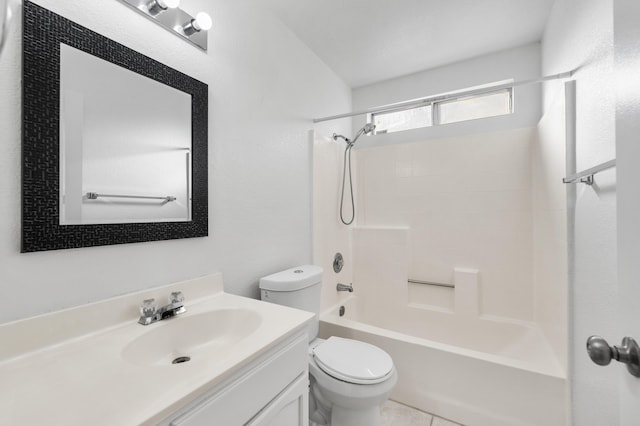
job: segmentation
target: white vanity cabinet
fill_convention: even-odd
[[[74,308],[0,325],[0,425],[43,425],[52,423],[71,426],[112,426],[116,425],[165,426],[243,426],[308,426],[308,357],[307,324],[314,318],[312,313],[225,293],[221,274],[213,274],[195,279],[141,291]],[[176,291],[182,292],[188,301],[187,311],[176,318],[145,326],[138,324],[135,308],[144,300],[162,298]],[[190,357],[189,361],[177,364],[170,363],[178,354]]]
[[[247,425],[256,426],[308,426],[308,360],[307,356],[308,344],[307,335],[303,332],[287,339],[258,357],[218,386],[206,392],[159,424],[163,426],[237,426]]]

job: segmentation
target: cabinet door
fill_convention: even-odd
[[[308,375],[304,374],[297,379],[281,393],[268,405],[246,424],[248,426],[308,426]]]

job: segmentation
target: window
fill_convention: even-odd
[[[438,104],[438,112],[439,124],[446,124],[476,119],[510,114],[512,112],[511,103],[511,89],[482,95],[447,101]]]
[[[389,133],[418,128],[449,124],[458,122],[504,115],[513,113],[513,88],[508,88],[475,95],[458,97],[452,96],[434,98],[430,103],[428,99],[423,102],[429,105],[405,109],[398,111],[374,113],[370,114],[370,121],[376,125],[376,134]]]
[[[428,127],[433,125],[432,114],[432,106],[429,105],[396,112],[376,114],[372,114],[372,119],[376,127],[375,134],[389,133],[406,130],[424,127]]]

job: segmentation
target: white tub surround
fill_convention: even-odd
[[[232,379],[253,361],[270,352],[277,346],[293,337],[302,335],[312,315],[305,312],[224,293],[221,274],[216,274],[197,279],[139,292],[80,307],[5,324],[0,326],[0,424],[32,424],[101,425],[156,424],[203,395]],[[231,345],[225,345],[226,335],[192,350],[190,361],[182,364],[133,362],[126,354],[127,345],[155,328],[173,324],[213,310],[253,311],[260,319],[252,332]],[[171,291],[183,291],[187,312],[177,317],[147,326],[138,325],[138,307],[143,300],[153,297],[162,304]]]
[[[566,370],[541,326],[534,321],[500,315],[487,308],[492,304],[482,303],[483,297],[501,276],[491,264],[470,259],[457,265],[453,262],[430,269],[419,269],[426,263],[433,265],[439,251],[420,252],[420,261],[411,262],[411,249],[424,241],[417,241],[420,234],[410,227],[358,226],[353,229],[353,293],[342,295],[339,303],[321,314],[320,337],[337,336],[365,341],[379,347],[391,355],[398,372],[398,382],[391,396],[393,400],[460,423],[476,426],[511,426],[564,425],[568,406]],[[513,287],[519,285],[518,279],[528,280],[526,271],[512,274]],[[487,243],[486,251],[492,251],[498,261],[506,262],[511,258],[499,258],[499,250]],[[345,316],[339,316],[340,306],[345,306]],[[470,245],[460,244],[460,249],[467,249]],[[434,241],[424,238],[427,244]]]

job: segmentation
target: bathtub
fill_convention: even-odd
[[[386,313],[381,309],[373,309],[356,296],[349,296],[338,305],[323,313],[320,318],[320,336],[325,338],[333,335],[368,342],[386,350],[393,359],[398,372],[398,383],[390,398],[396,401],[468,426],[559,426],[568,424],[568,388],[566,375],[544,336],[535,324],[494,318],[460,316],[444,311],[408,306],[401,312]],[[344,306],[344,316],[339,316],[340,306]]]

